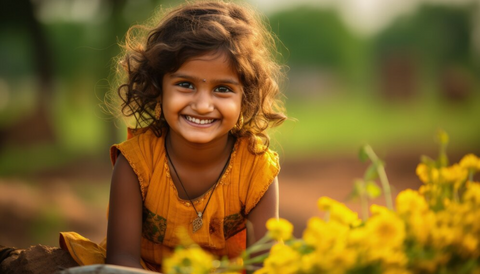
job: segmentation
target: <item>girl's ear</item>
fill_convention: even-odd
[[[161,100],[157,100],[157,102],[155,108],[155,118],[156,120],[160,120],[161,114],[162,113]]]

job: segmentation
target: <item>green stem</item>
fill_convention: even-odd
[[[264,236],[259,240],[245,250],[244,257],[248,257],[253,253],[254,253],[265,250],[265,246],[271,247],[273,244],[267,242],[271,241],[271,237],[267,234]]]
[[[266,254],[262,254],[260,255],[245,261],[244,262],[244,266],[262,262],[270,255],[267,252]]]
[[[252,254],[253,253],[255,253],[263,251],[268,250],[272,247],[274,243],[267,243],[263,244],[256,244],[252,245],[246,253],[248,256]]]
[[[375,164],[382,186],[384,192],[386,203],[387,208],[388,208],[393,211],[393,204],[391,195],[391,191],[389,182],[383,165],[373,150],[368,144],[366,147],[365,145],[365,152],[373,163]]]
[[[474,170],[470,169],[468,173],[468,180],[471,182],[473,182]]]

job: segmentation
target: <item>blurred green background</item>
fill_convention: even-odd
[[[368,143],[386,153],[411,153],[417,155],[434,149],[433,136],[438,127],[446,130],[451,137],[450,152],[480,152],[480,78],[480,1],[408,1],[403,5],[390,1],[289,1],[252,1],[251,4],[267,16],[272,30],[280,40],[281,61],[289,67],[284,89],[288,120],[282,127],[272,130],[272,145],[282,155],[283,171],[292,175],[286,181],[301,187],[301,182],[291,181],[296,175],[292,167],[303,161],[325,161],[352,158],[362,144]],[[111,88],[113,59],[119,52],[118,45],[130,25],[144,22],[161,3],[165,7],[175,6],[179,1],[136,0],[18,0],[1,2],[0,15],[0,244],[24,247],[39,243],[56,245],[58,231],[75,230],[99,242],[105,233],[110,171],[108,149],[111,144],[125,140],[125,126],[106,112],[103,103],[105,93]]]

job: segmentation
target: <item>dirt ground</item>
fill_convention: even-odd
[[[0,245],[26,248],[34,244],[57,245],[59,231],[76,231],[93,241],[100,242],[106,234],[106,214],[108,198],[108,185],[110,178],[111,168],[107,162],[98,162],[85,159],[71,167],[65,167],[60,170],[47,171],[24,178],[0,178]],[[318,197],[326,196],[345,203],[353,210],[359,212],[360,204],[354,201],[347,201],[346,198],[352,189],[354,179],[361,178],[369,163],[361,163],[355,155],[338,157],[320,158],[306,158],[296,161],[282,161],[282,169],[279,176],[280,192],[280,216],[292,222],[295,228],[294,235],[300,238],[307,222],[311,216],[322,216],[317,207]],[[386,170],[395,197],[398,192],[408,188],[417,189],[421,183],[414,174],[421,153],[399,150],[382,158],[387,163]],[[94,196],[79,194],[78,189],[87,188],[96,192]],[[375,199],[376,204],[384,204],[384,197]],[[454,161],[458,161],[463,154],[450,157]]]

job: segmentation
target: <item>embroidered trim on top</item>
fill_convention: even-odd
[[[167,225],[167,220],[163,217],[156,214],[145,207],[143,207],[143,216],[142,233],[143,237],[154,243],[163,243],[166,231]]]
[[[227,239],[233,236],[246,227],[245,223],[245,219],[243,215],[239,213],[235,213],[224,218],[224,238]]]
[[[237,152],[240,141],[238,138],[234,145],[233,149],[231,153],[230,160],[229,164],[221,178],[219,180],[217,187],[220,185],[227,185],[226,181],[225,180],[231,171],[233,167],[233,163],[236,157]],[[170,170],[168,164],[168,160],[166,156],[164,158],[164,169],[166,173],[166,176],[168,179],[170,187],[172,187],[176,194],[177,199],[178,201],[186,206],[191,206],[191,205],[190,201],[181,199],[178,195],[178,191],[175,186],[172,179],[171,178]],[[198,198],[192,200],[194,204],[198,204],[204,201],[206,196],[208,197],[208,195],[213,188],[213,185],[209,190],[199,197],[196,197]]]

